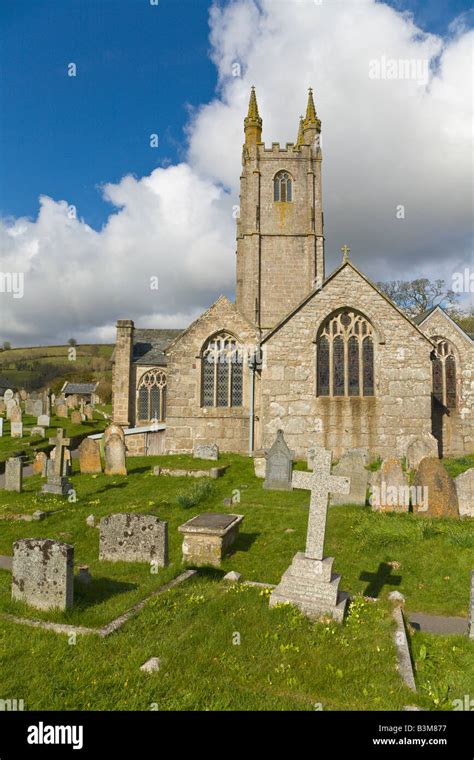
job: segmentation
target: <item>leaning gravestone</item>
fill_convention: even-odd
[[[408,486],[408,479],[406,475],[403,471],[401,463],[397,458],[383,460],[380,470],[372,473],[371,484],[371,495],[369,500],[373,511],[394,512],[408,512],[409,508],[410,494]]]
[[[219,456],[219,449],[217,445],[218,444],[201,443],[195,445],[193,451],[193,457],[196,458],[211,460],[217,461]]]
[[[349,504],[363,506],[366,502],[368,479],[368,472],[364,465],[364,459],[360,453],[349,451],[341,457],[338,463],[334,466],[332,471],[334,475],[349,477],[350,483],[350,491],[348,495],[340,494],[332,494],[330,498],[331,505],[338,505]]]
[[[12,598],[39,609],[46,609],[57,608],[61,610],[65,610],[73,606],[73,582],[74,550],[73,546],[49,539],[20,539],[13,544],[12,583]]]
[[[162,567],[166,566],[168,562],[168,526],[166,522],[153,515],[130,513],[108,515],[100,520],[100,537],[99,560],[138,562],[146,562]]]
[[[270,490],[292,490],[292,472],[294,452],[289,449],[284,439],[283,430],[278,430],[276,438],[270,449],[265,451],[266,464],[265,479],[263,487]]]
[[[109,435],[109,437],[105,445],[105,469],[104,471],[106,475],[127,475],[125,452],[125,445],[120,435],[116,434]]]
[[[415,476],[413,485],[417,488],[425,488],[427,494],[428,506],[414,506],[414,511],[419,512],[429,517],[459,517],[459,512],[458,499],[454,482],[439,459],[430,457],[422,460]]]
[[[80,472],[83,474],[96,474],[102,472],[100,449],[96,440],[90,438],[86,438],[81,443],[79,447],[79,458]]]
[[[417,469],[422,459],[429,457],[438,458],[438,443],[432,434],[427,434],[423,436],[415,438],[407,447],[407,465],[408,469]]]
[[[72,411],[70,419],[72,424],[81,424],[82,422],[82,416],[80,411],[76,410],[75,410],[73,411]]]
[[[10,491],[22,492],[22,461],[20,457],[13,457],[6,460],[5,469],[5,484],[4,486],[5,490]]]
[[[70,442],[70,438],[64,438],[64,432],[60,427],[57,431],[57,436],[53,439],[49,439],[49,443],[55,445],[55,453],[54,460],[50,460],[47,470],[47,482],[42,485],[42,492],[47,493],[52,493],[58,495],[67,495],[72,488],[71,484],[63,473],[64,463],[64,449]]]
[[[333,558],[323,556],[329,494],[335,492],[348,494],[350,489],[349,478],[331,475],[331,451],[321,450],[315,454],[313,472],[294,472],[292,479],[293,488],[299,488],[311,491],[311,496],[305,553],[299,552],[294,556],[291,566],[286,570],[281,579],[270,595],[270,607],[287,602],[296,606],[308,617],[315,618],[325,615],[330,615],[340,623],[343,619],[348,595],[339,592],[340,576],[332,573]]]
[[[474,517],[474,468],[471,468],[457,476],[454,480],[458,500],[459,514],[462,516]]]
[[[36,454],[33,463],[32,467],[33,471],[33,474],[41,474],[42,477],[46,476],[46,469],[47,465],[46,464],[48,460],[46,453],[41,451]]]

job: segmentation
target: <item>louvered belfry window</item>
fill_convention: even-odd
[[[348,397],[373,396],[375,392],[374,373],[374,332],[371,324],[363,315],[351,310],[343,310],[327,318],[320,331],[317,343],[317,396]]]
[[[138,420],[142,422],[154,420],[160,421],[164,421],[166,416],[166,386],[167,384],[166,375],[161,369],[154,369],[148,371],[141,377],[138,388],[137,407],[137,412]]]
[[[201,385],[201,403],[203,407],[241,407],[243,402],[243,351],[236,338],[229,334],[223,332],[209,339],[203,348],[201,358],[202,362]]]

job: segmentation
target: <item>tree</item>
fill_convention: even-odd
[[[420,278],[410,281],[404,281],[400,280],[377,283],[378,288],[400,307],[409,317],[415,317],[437,305],[441,305],[447,309],[454,307],[459,296],[446,286],[445,280],[440,279],[432,281],[426,278]]]
[[[68,340],[68,344],[72,347],[78,346],[77,345],[77,340],[75,338],[71,338]]]

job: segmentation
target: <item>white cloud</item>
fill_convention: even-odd
[[[66,202],[42,197],[37,221],[21,219],[0,223],[1,271],[25,271],[25,296],[21,301],[1,294],[3,336],[15,344],[64,339],[72,335],[80,339],[113,339],[113,324],[117,318],[133,318],[142,326],[184,326],[222,292],[232,295],[235,265],[235,230],[231,206],[237,202],[243,126],[250,86],[256,84],[265,141],[294,141],[309,85],[314,87],[318,113],[323,123],[323,190],[328,270],[340,262],[339,246],[348,241],[353,259],[374,280],[422,275],[450,279],[452,272],[474,264],[470,250],[472,81],[470,67],[473,33],[466,29],[465,19],[452,25],[448,39],[422,33],[409,16],[373,0],[316,3],[311,0],[236,0],[223,9],[215,7],[211,13],[212,57],[219,74],[219,96],[196,111],[188,127],[189,149],[186,163],[157,170],[140,180],[129,176],[102,189],[106,198],[117,208],[99,233],[80,220],[68,219]],[[371,60],[429,60],[434,70],[427,86],[407,79],[370,79],[369,70]],[[241,78],[232,77],[232,65],[238,61],[243,69]],[[160,277],[159,291],[149,290],[151,276]],[[396,219],[396,206],[405,206],[405,220]]]

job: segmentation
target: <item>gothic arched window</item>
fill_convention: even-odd
[[[343,397],[374,396],[374,335],[372,325],[364,316],[351,310],[345,310],[329,317],[321,328],[317,342],[317,392],[319,396]]]
[[[137,404],[137,416],[139,421],[148,421],[153,420],[164,421],[166,414],[166,386],[167,384],[166,375],[161,369],[155,369],[147,371],[141,378],[138,387]]]
[[[201,402],[203,407],[235,407],[242,406],[243,400],[243,354],[241,346],[234,337],[226,333],[221,333],[210,338],[204,346],[202,352]]]
[[[448,408],[456,409],[456,361],[452,345],[445,339],[436,337],[432,339],[436,342],[436,353],[432,363],[432,373],[433,383],[432,388],[433,396],[441,403]]]
[[[274,178],[274,201],[285,202],[292,202],[292,179],[290,174],[285,171],[279,171]]]

